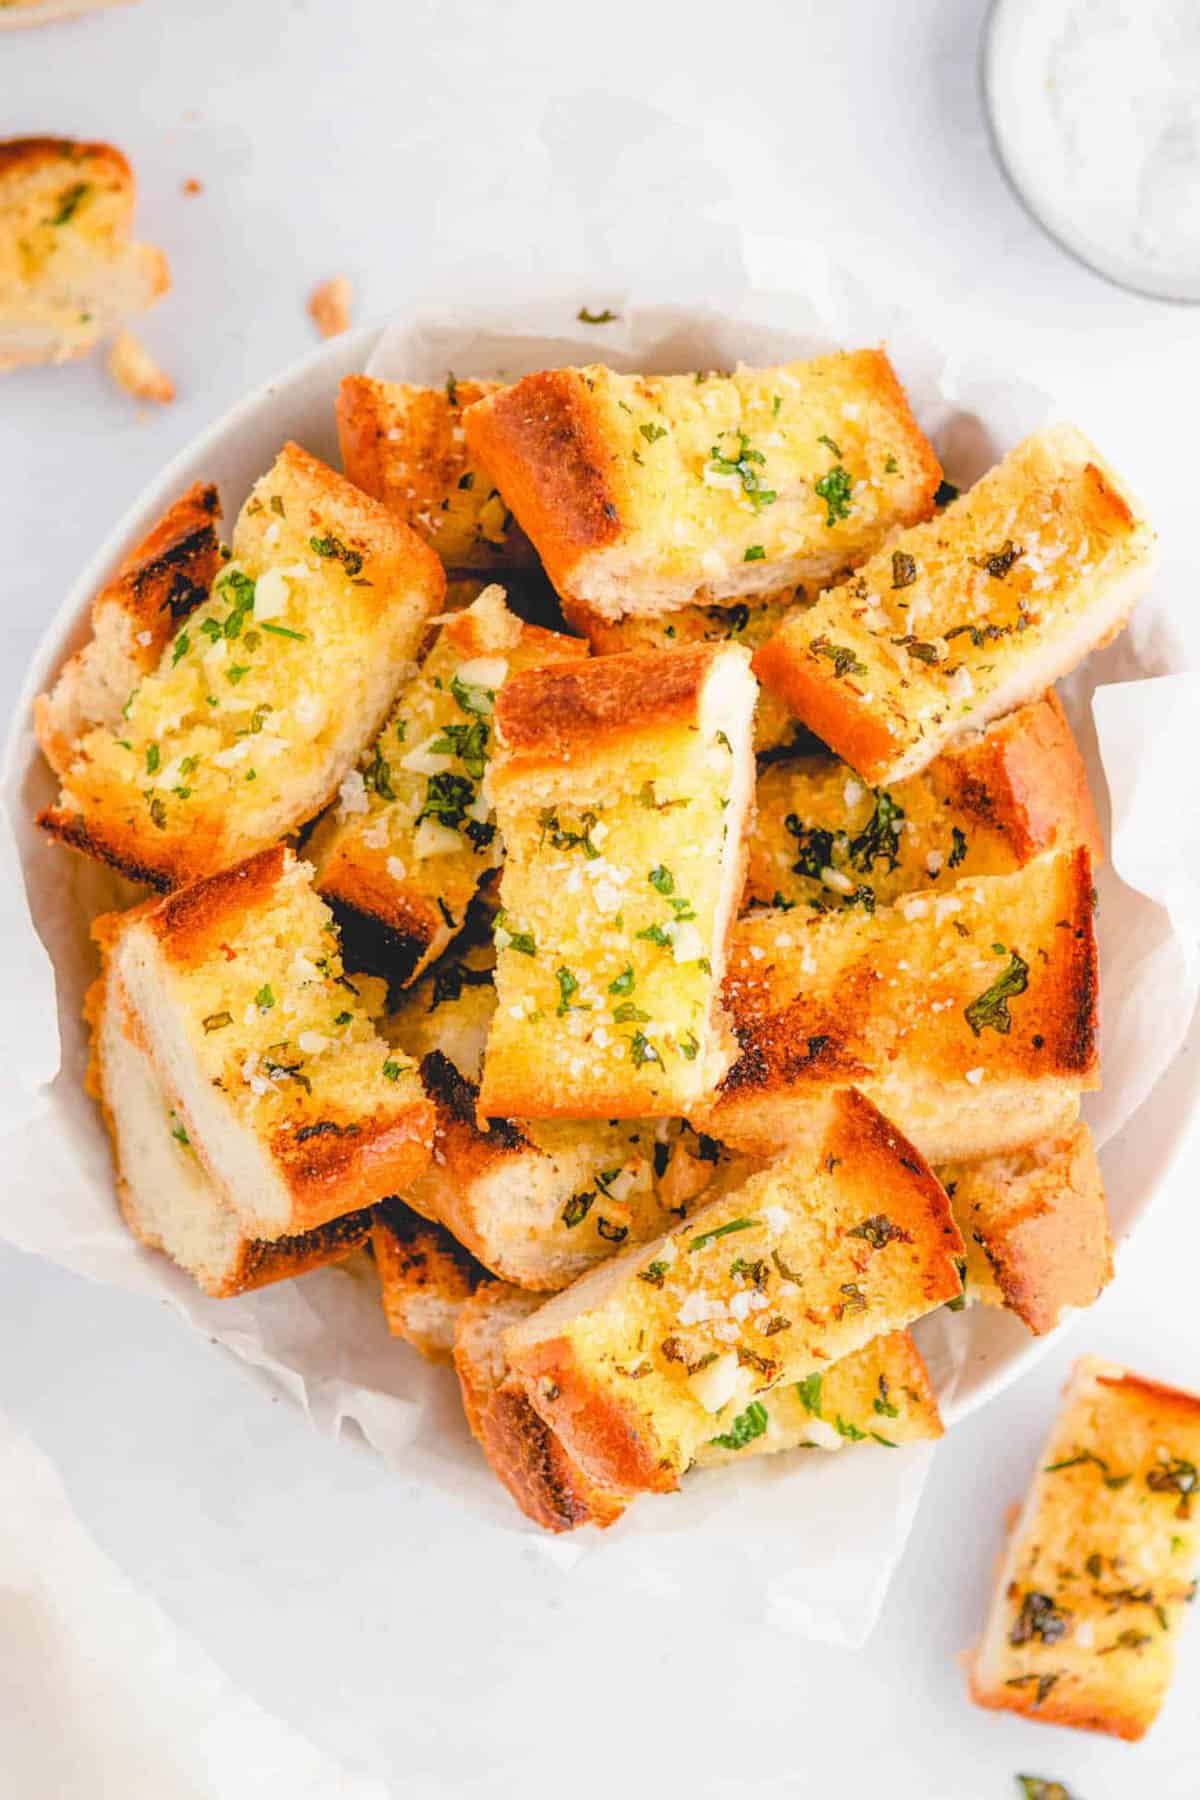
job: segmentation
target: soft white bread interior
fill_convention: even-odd
[[[937,1172],[948,1193],[967,1247],[966,1287],[970,1297],[1014,1311],[1035,1334],[1053,1330],[1067,1309],[1091,1305],[1113,1276],[1112,1244],[1103,1181],[1089,1129],[1081,1119],[1059,1133],[1003,1155],[974,1162],[940,1165]]]
[[[672,652],[638,652],[517,676],[501,690],[496,715],[500,749],[489,770],[489,785],[506,850],[496,934],[498,1003],[485,1058],[479,1109],[486,1118],[608,1118],[683,1115],[707,1093],[728,1065],[731,1048],[718,1001],[726,944],[744,878],[744,839],[755,781],[752,730],[755,690],[745,650],[723,643]]]
[[[162,251],[130,241],[135,194],[134,175],[124,155],[111,145],[50,138],[27,138],[0,143],[0,371],[24,364],[65,361],[87,353],[128,319],[149,307],[169,286],[168,266]],[[26,9],[0,9],[0,26],[35,22]]]
[[[213,1297],[228,1297],[341,1259],[366,1240],[373,1219],[370,1210],[359,1210],[309,1231],[272,1240],[255,1237],[245,1229],[206,1174],[146,1052],[125,1027],[126,1004],[117,983],[111,978],[99,980],[88,994],[87,1013],[93,1036],[88,1088],[100,1104],[112,1145],[118,1198],[123,1217],[134,1235],[147,1247],[164,1252]]]
[[[281,846],[157,902],[97,922],[96,932],[107,945],[110,969],[128,1004],[128,1027],[146,1050],[201,1164],[248,1231],[270,1238],[301,1232],[396,1193],[428,1160],[434,1119],[415,1066],[392,1051],[376,1033],[364,986],[344,976],[334,921],[310,886],[311,870]]]
[[[768,1154],[803,1125],[810,1100],[827,1087],[853,1085],[865,1091],[935,1165],[1005,1152],[1064,1129],[1077,1115],[1080,1092],[1098,1085],[1097,952],[1090,853],[1082,846],[1036,859],[1018,872],[963,881],[948,892],[912,892],[873,914],[856,908],[820,913],[805,909],[754,912],[738,921],[723,995],[741,1051],[711,1103],[691,1115],[696,1126],[751,1154]]]
[[[391,981],[412,980],[440,955],[463,925],[476,890],[498,865],[503,851],[483,788],[493,748],[496,695],[511,676],[527,669],[581,660],[588,652],[581,640],[524,623],[508,609],[503,588],[492,584],[466,608],[443,621],[428,655],[402,687],[381,732],[342,787],[337,805],[317,826],[305,850],[318,869],[318,887],[352,937],[360,962],[386,973]]]
[[[1048,1722],[1139,1740],[1156,1718],[1169,1686],[1200,1563],[1200,1524],[1196,1500],[1200,1462],[1200,1397],[1150,1381],[1096,1357],[1078,1361],[1000,1567],[985,1633],[970,1665],[970,1694],[977,1703]]]
[[[941,475],[937,460],[915,420],[885,353],[864,349],[771,368],[657,377],[619,374],[601,365],[538,372],[478,401],[463,414],[469,450],[491,471],[560,594],[611,621],[629,614],[659,614],[698,600],[722,602],[798,584],[824,584],[868,554],[889,530],[929,516]]]
[[[221,504],[216,487],[197,482],[173,504],[142,542],[129,553],[93,601],[90,618],[91,636],[63,667],[51,691],[36,698],[35,726],[41,747],[57,774],[65,776],[80,740],[92,726],[119,731],[124,706],[141,679],[154,670],[182,622],[206,599],[223,560],[217,532]]]
[[[764,1169],[726,1187],[682,1224],[649,1245],[622,1253],[508,1331],[506,1353],[533,1406],[591,1478],[623,1492],[672,1490],[703,1444],[728,1431],[751,1403],[779,1385],[803,1379],[959,1294],[962,1242],[943,1190],[915,1151],[863,1097],[852,1090],[835,1093],[812,1112],[808,1138]]]
[[[301,826],[330,800],[380,726],[440,601],[445,581],[438,560],[406,527],[307,452],[288,444],[246,501],[234,530],[234,559],[221,570],[208,596],[171,633],[154,668],[127,693],[116,725],[97,724],[76,740],[58,804],[43,811],[39,822],[60,840],[161,889],[225,868]]]
[[[1064,423],[1027,439],[936,518],[898,535],[839,586],[830,589],[801,617],[791,620],[755,655],[756,674],[825,742],[873,784],[893,784],[918,772],[953,739],[1034,699],[1120,630],[1148,585],[1155,561],[1155,538],[1132,495],[1081,432]]]

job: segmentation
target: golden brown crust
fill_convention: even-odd
[[[1094,1356],[1078,1360],[1002,1562],[983,1639],[968,1664],[971,1697],[980,1705],[1136,1741],[1153,1724],[1172,1679],[1176,1651],[1194,1593],[1200,1534],[1194,1512],[1196,1469],[1200,1459],[1200,1397],[1129,1373]]]
[[[614,542],[620,534],[611,451],[587,401],[586,377],[575,369],[558,369],[531,375],[467,408],[462,418],[470,450],[493,473],[510,506],[536,546],[550,578],[560,590],[569,584],[569,570],[582,554]]]
[[[559,665],[518,675],[506,682],[497,699],[496,717],[506,776],[524,774],[529,768],[568,763],[583,750],[617,738],[646,735],[696,720],[702,689],[722,646],[713,645],[674,651],[628,652],[570,666]]]
[[[462,1308],[456,1333],[454,1360],[468,1422],[489,1463],[526,1517],[544,1529],[563,1532],[589,1523],[605,1528],[623,1513],[628,1499],[590,1481],[584,1471],[573,1461],[552,1429],[541,1419],[509,1371],[498,1338],[505,1322],[527,1315],[537,1300],[501,1283],[487,1283]]]
[[[1052,692],[997,721],[976,740],[950,747],[932,767],[952,802],[1006,836],[1018,865],[1055,846],[1076,843],[1087,845],[1095,865],[1104,860],[1104,845],[1082,757],[1058,697]]]
[[[112,578],[99,591],[90,608],[93,632],[102,630],[109,611],[118,614],[124,629],[118,654],[128,665],[129,683],[154,666],[179,623],[206,597],[222,561],[216,526],[221,514],[218,491],[213,484],[197,482],[172,505],[144,539],[123,558]],[[42,750],[58,774],[64,773],[74,751],[74,737],[83,725],[94,722],[83,715],[83,696],[76,693],[90,657],[104,652],[91,640],[64,665],[53,690],[35,700],[35,727]]]
[[[429,1159],[429,1147],[434,1127],[433,1107],[417,1101],[400,1116],[365,1116],[345,1126],[333,1120],[280,1129],[270,1142],[270,1152],[291,1192],[294,1220],[306,1229],[329,1218],[334,1209],[370,1206],[383,1194],[401,1191],[423,1171]]]
[[[415,1213],[402,1202],[392,1198],[377,1208],[371,1231],[371,1250],[379,1277],[383,1308],[391,1334],[408,1342],[430,1360],[447,1360],[451,1354],[454,1325],[464,1303],[487,1277],[481,1265],[446,1230]]]
[[[159,941],[163,956],[181,967],[197,966],[220,954],[224,938],[233,933],[242,919],[262,906],[278,885],[287,863],[286,846],[277,843],[235,866],[191,883],[144,912],[145,919]]]
[[[521,1352],[519,1371],[526,1393],[561,1441],[567,1445],[588,1478],[618,1492],[673,1492],[679,1487],[679,1470],[656,1438],[650,1418],[616,1402],[611,1389],[595,1380],[568,1338],[545,1339]]]
[[[898,905],[867,918],[845,911],[798,925],[794,913],[751,914],[735,931],[723,996],[741,1050],[702,1123],[716,1135],[740,1142],[756,1108],[828,1084],[878,1084],[908,1069],[968,1101],[975,1091],[966,1081],[973,1067],[990,1080],[1094,1084],[1098,1056],[1097,965],[1091,856],[1083,845],[1018,873],[963,884],[956,895],[905,896]],[[994,1030],[971,1020],[966,1003],[978,1000],[972,931],[987,955],[994,936],[1023,949],[1024,972],[1007,1023]],[[960,940],[951,922],[962,914],[973,922]],[[821,976],[831,957],[837,959],[837,980]],[[966,910],[968,892],[984,910]],[[902,962],[906,980],[888,972]],[[946,907],[944,924],[929,908]],[[924,923],[917,926],[914,907],[922,906]],[[961,942],[966,965],[955,963]]]
[[[842,759],[869,779],[882,778],[893,759],[901,754],[904,746],[901,737],[890,729],[885,715],[847,706],[844,682],[828,679],[816,657],[795,654],[792,630],[786,625],[754,653],[753,672],[820,741],[835,744]]]
[[[1113,1276],[1112,1245],[1102,1179],[1088,1127],[1080,1121],[1063,1137],[1030,1145],[1026,1151],[973,1164],[944,1166],[939,1171],[968,1246],[968,1287],[974,1287],[976,1269],[981,1269],[983,1298],[995,1297],[1038,1335],[1056,1328],[1064,1308],[1090,1306]]]
[[[113,145],[98,141],[81,141],[44,136],[0,141],[0,179],[20,169],[29,171],[64,160],[81,161],[88,160],[98,164],[110,174],[115,190],[128,183],[130,190],[130,214],[132,210],[133,172],[126,156]]]

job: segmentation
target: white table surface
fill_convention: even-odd
[[[7,708],[32,645],[86,556],[162,462],[243,393],[312,346],[304,299],[316,280],[344,271],[357,284],[359,321],[387,317],[415,296],[526,285],[542,272],[588,271],[584,301],[615,273],[702,294],[705,272],[688,253],[689,217],[705,212],[746,232],[816,239],[947,343],[979,346],[1057,395],[1145,493],[1173,564],[1188,555],[1195,528],[1200,315],[1123,295],[1068,261],[1025,219],[992,164],[979,110],[975,62],[983,0],[759,0],[754,7],[619,0],[587,9],[522,0],[148,0],[90,21],[0,39],[0,133],[109,137],[128,151],[141,177],[140,230],[169,251],[177,285],[143,331],[179,383],[177,404],[140,411],[95,366],[9,375],[0,389],[1,696]],[[944,1443],[878,1631],[857,1655],[784,1639],[740,1620],[714,1569],[711,1607],[617,1604],[595,1560],[576,1570],[550,1623],[497,1613],[469,1542],[356,1443],[332,1444],[169,1314],[0,1247],[0,1405],[34,1434],[100,1546],[256,1700],[346,1763],[406,1794],[886,1794],[894,1800],[1012,1800],[1017,1769],[1059,1777],[1079,1800],[1193,1800],[1200,1789],[1200,1634],[1194,1631],[1164,1717],[1137,1748],[981,1713],[967,1703],[956,1657],[977,1631],[1005,1504],[1023,1488],[1070,1356],[1085,1348],[1200,1386],[1195,1266],[1200,1244],[1194,1140],[1103,1298],[1026,1378]],[[403,1583],[379,1563],[401,1520],[412,1547]]]

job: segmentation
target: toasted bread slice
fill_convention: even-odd
[[[162,649],[157,665],[127,696],[116,725],[98,724],[77,738],[58,804],[44,810],[38,823],[62,841],[162,890],[230,866],[304,824],[330,800],[381,723],[443,593],[444,577],[433,553],[381,508],[296,445],[287,445],[242,509],[234,534],[234,559]]]
[[[1120,629],[1148,584],[1154,563],[1154,536],[1114,472],[1076,428],[1060,424],[1028,439],[936,518],[899,535],[841,585],[830,589],[800,618],[791,620],[755,655],[756,674],[825,742],[871,783],[894,784],[922,770],[952,739],[1032,700]]]
[[[453,1351],[457,1323],[465,1302],[487,1277],[484,1270],[447,1231],[414,1213],[394,1198],[375,1211],[370,1233],[371,1250],[380,1281],[383,1308],[391,1334],[411,1344],[429,1360],[449,1361]]]
[[[528,1518],[549,1531],[565,1531],[587,1524],[607,1527],[625,1511],[626,1498],[592,1481],[571,1458],[551,1428],[536,1414],[519,1382],[513,1378],[503,1347],[506,1330],[526,1319],[541,1303],[538,1296],[497,1281],[481,1287],[460,1311],[454,1345],[454,1362],[470,1427],[493,1470]]]
[[[1065,1309],[1090,1306],[1113,1276],[1112,1243],[1102,1178],[1088,1127],[1079,1120],[1070,1129],[1002,1156],[940,1166],[937,1172],[949,1196],[967,1247],[967,1288],[973,1297],[1015,1312],[1035,1335],[1055,1329]]]
[[[688,605],[660,615],[632,615],[613,623],[585,606],[567,600],[562,611],[569,625],[588,639],[594,655],[600,656],[638,650],[669,650],[699,643],[737,642],[752,652],[768,640],[791,615],[808,605],[804,589],[795,585],[725,605]],[[755,720],[755,749],[759,755],[792,746],[811,747],[813,739],[782,701],[765,690],[759,690]]]
[[[1154,1721],[1166,1695],[1200,1560],[1200,1397],[1139,1377],[1097,1357],[1079,1360],[1004,1557],[985,1633],[971,1664],[970,1692],[977,1704],[1049,1722],[1139,1740]]]
[[[112,1145],[119,1205],[130,1230],[147,1247],[164,1252],[213,1297],[227,1297],[340,1260],[367,1239],[373,1216],[368,1208],[332,1220],[308,1232],[269,1240],[247,1233],[206,1174],[146,1052],[124,1028],[124,1003],[116,983],[101,977],[88,992],[85,1010],[93,1037],[87,1087],[99,1103]]]
[[[697,1449],[695,1466],[709,1466],[740,1460],[746,1453],[773,1454],[799,1448],[835,1451],[852,1442],[876,1442],[892,1449],[909,1442],[933,1440],[944,1434],[935,1392],[916,1343],[907,1330],[884,1333],[823,1370],[814,1371],[800,1381],[780,1383],[742,1411],[717,1421],[724,1428]]]
[[[434,1120],[415,1066],[377,1036],[365,998],[342,972],[337,931],[329,911],[311,889],[311,869],[278,846],[167,898],[97,922],[96,934],[109,945],[109,965],[128,1010],[126,1026],[148,1054],[204,1169],[247,1229],[267,1238],[302,1232],[402,1190],[428,1161]]]
[[[501,852],[493,816],[483,796],[483,779],[491,754],[495,694],[512,673],[586,657],[588,647],[573,638],[525,624],[506,608],[504,590],[491,585],[464,611],[444,620],[428,657],[402,689],[377,740],[342,786],[337,812],[319,824],[305,851],[318,867],[318,887],[354,938],[357,953],[395,981],[411,980],[443,952],[462,924],[480,881],[498,865]]]
[[[404,1192],[417,1211],[449,1228],[491,1272],[519,1286],[549,1292],[563,1287],[627,1243],[644,1242],[688,1211],[728,1159],[713,1141],[701,1139],[677,1122],[631,1121],[479,1120],[477,1082],[496,998],[491,975],[495,959],[489,943],[442,960],[380,1023],[387,1039],[421,1067],[423,1083],[437,1114],[435,1153],[430,1165]]]
[[[216,529],[221,510],[216,487],[198,482],[176,501],[143,541],[130,552],[92,602],[90,639],[65,663],[52,690],[35,701],[35,726],[41,748],[57,774],[64,777],[74,757],[76,744],[93,727],[119,730],[122,711],[132,689],[156,668],[181,623],[207,598],[223,559]]]
[[[963,1247],[944,1192],[918,1154],[862,1095],[847,1089],[830,1095],[810,1113],[807,1136],[774,1164],[730,1187],[654,1244],[623,1253],[547,1303],[506,1335],[508,1357],[532,1404],[591,1478],[623,1492],[671,1490],[700,1449],[766,1391],[806,1377],[886,1332],[897,1330],[962,1291],[956,1260]]]
[[[479,459],[469,452],[461,418],[465,408],[499,390],[498,382],[448,379],[443,389],[374,380],[360,374],[342,380],[337,405],[339,437],[346,476],[421,536],[451,570],[503,570],[535,564],[535,553]]]
[[[606,657],[572,669],[548,669],[516,677],[501,690],[496,713],[500,748],[488,778],[506,851],[496,941],[498,1006],[489,1037],[479,1102],[484,1117],[596,1119],[685,1114],[725,1071],[731,1049],[717,1002],[727,935],[744,879],[744,836],[753,787],[752,718],[755,692],[745,651],[731,644]]]
[[[826,913],[771,910],[746,915],[735,930],[724,994],[741,1052],[711,1103],[690,1115],[697,1127],[750,1154],[768,1154],[803,1125],[811,1096],[830,1086],[854,1085],[870,1096],[934,1164],[998,1154],[1062,1129],[1076,1117],[1080,1091],[1098,1086],[1097,956],[1091,862],[1085,846],[1038,859],[1016,873],[964,881],[948,893],[915,892],[872,914],[858,908]]]
[[[888,789],[871,789],[842,761],[823,753],[774,763],[759,773],[757,811],[750,842],[747,900],[768,905],[826,908],[885,905],[914,889],[951,886],[961,878],[1011,872],[1048,850],[1086,843],[1095,862],[1103,858],[1102,842],[1081,756],[1059,702],[1051,693],[946,750],[919,774]]]
[[[31,137],[0,143],[0,371],[24,364],[67,361],[85,354],[128,319],[149,307],[169,286],[168,266],[162,251],[130,241],[135,195],[134,175],[125,155],[109,144]]]
[[[624,1510],[628,1497],[591,1480],[536,1411],[508,1362],[504,1340],[507,1330],[528,1319],[540,1304],[537,1297],[498,1282],[482,1287],[461,1310],[453,1355],[468,1419],[490,1465],[526,1516],[546,1529],[561,1531],[591,1523],[606,1527]],[[873,1440],[891,1446],[940,1436],[943,1428],[928,1373],[910,1334],[897,1331],[878,1338],[822,1373],[814,1373],[800,1383],[779,1385],[699,1448],[694,1463],[703,1466],[798,1448],[840,1449],[846,1443]]]
[[[612,621],[628,614],[659,614],[701,599],[717,603],[797,584],[823,584],[870,553],[889,530],[930,516],[941,471],[883,351],[865,350],[730,375],[622,376],[600,365],[535,373],[478,401],[464,413],[468,447],[493,474],[561,595]]]

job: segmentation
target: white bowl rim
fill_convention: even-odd
[[[342,372],[362,369],[387,326],[374,324],[359,327],[313,349],[246,395],[175,454],[137,496],[89,560],[43,632],[32,655],[10,722],[0,763],[0,785],[9,793],[16,768],[39,754],[32,742],[32,705],[80,632],[92,599],[124,555],[161,514],[166,503],[199,477],[195,466],[268,403],[280,400],[303,379],[329,367],[331,382]],[[1143,1221],[1186,1147],[1190,1116],[1200,1103],[1200,1003],[1172,1063],[1138,1108],[1102,1149],[1101,1162],[1130,1153],[1136,1139],[1139,1150],[1141,1200],[1124,1233],[1124,1242]],[[1053,1331],[1040,1337],[1029,1336],[995,1356],[995,1366],[963,1395],[953,1394],[941,1407],[947,1428],[978,1410],[1034,1368],[1084,1315],[1076,1311]]]

